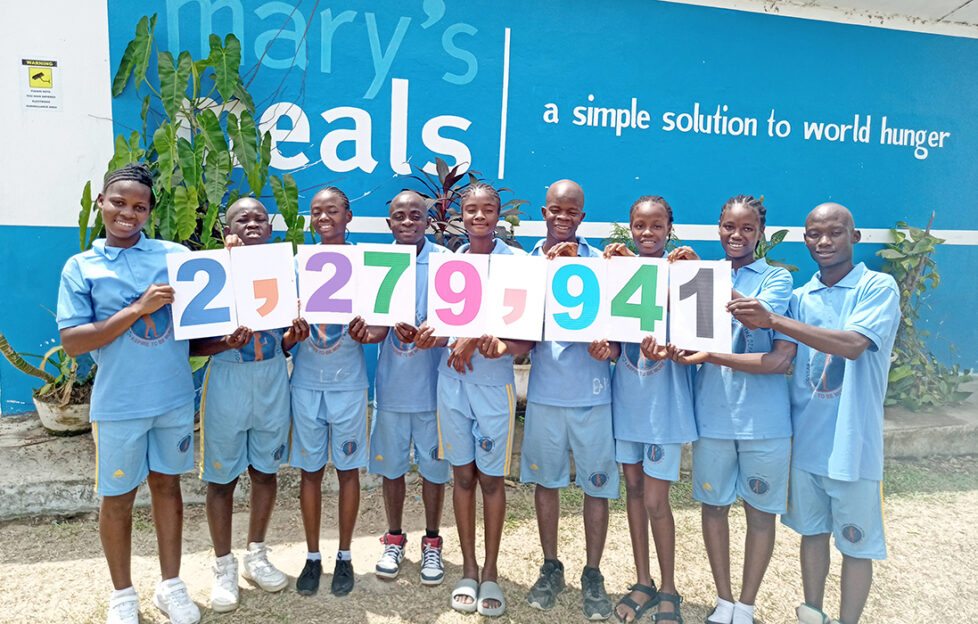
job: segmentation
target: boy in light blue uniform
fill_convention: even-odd
[[[881,492],[883,461],[883,405],[893,344],[900,320],[899,291],[892,277],[852,263],[852,246],[861,239],[848,210],[834,202],[818,206],[806,217],[805,243],[820,269],[807,284],[795,290],[788,316],[776,315],[751,298],[732,301],[729,309],[746,325],[771,328],[799,342],[790,390],[794,436],[788,508],[781,521],[802,535],[801,556],[805,603],[798,608],[798,621],[803,624],[825,624],[831,620],[822,612],[825,583],[830,564],[829,535],[834,534],[836,547],[843,553],[840,618],[831,622],[858,623],[872,583],[872,560],[885,558]]]
[[[194,391],[188,357],[188,343],[174,340],[171,306],[174,291],[168,284],[166,254],[187,251],[179,244],[146,238],[141,230],[149,219],[155,203],[152,176],[145,166],[132,164],[108,174],[97,200],[105,230],[105,239],[95,240],[91,249],[69,258],[61,274],[57,318],[63,348],[70,357],[90,352],[99,368],[92,395],[90,412],[96,449],[95,491],[102,497],[99,518],[99,532],[115,591],[109,601],[108,624],[137,624],[139,599],[131,580],[132,508],[139,483],[148,479],[159,548],[162,582],[157,586],[153,601],[175,624],[192,624],[200,620],[200,614],[179,577],[183,511],[179,475],[193,468]]]
[[[405,475],[409,468],[412,448],[422,481],[422,497],[425,509],[426,534],[422,541],[421,582],[427,585],[439,585],[445,577],[441,554],[443,541],[439,533],[444,496],[444,484],[450,479],[451,465],[438,457],[437,394],[437,372],[442,349],[421,350],[414,342],[418,329],[427,317],[428,267],[430,254],[448,253],[447,249],[426,240],[425,230],[429,221],[424,199],[415,191],[402,191],[390,202],[388,223],[397,244],[416,246],[416,291],[414,324],[399,323],[393,327],[363,327],[363,342],[380,342],[375,382],[375,409],[371,425],[369,471],[383,476],[383,492],[389,528],[381,539],[384,551],[375,568],[378,577],[392,579],[398,575],[408,538],[401,529],[405,494]]]
[[[582,593],[586,617],[605,619],[611,615],[611,607],[599,569],[608,523],[608,498],[618,498],[619,484],[618,468],[615,458],[611,405],[610,364],[590,356],[588,344],[541,341],[532,350],[525,427],[521,458],[521,481],[536,484],[535,503],[544,558],[540,576],[526,598],[530,605],[545,610],[553,608],[558,593],[564,588],[563,564],[557,559],[557,536],[559,513],[559,488],[569,485],[570,460],[567,452],[573,450],[576,470],[576,484],[585,491],[584,520],[587,548],[587,563],[582,575]],[[600,257],[601,253],[576,236],[577,229],[584,217],[584,195],[579,185],[569,180],[560,180],[550,185],[542,211],[547,227],[547,237],[535,246],[530,255]]]
[[[248,469],[251,486],[251,496],[248,543],[242,576],[268,592],[281,591],[288,583],[286,576],[268,561],[265,538],[277,492],[277,472],[286,455],[291,423],[289,381],[282,341],[286,335],[292,343],[309,335],[308,323],[297,319],[289,330],[279,329],[253,332],[246,327],[239,327],[231,335],[191,341],[191,352],[198,356],[211,356],[204,381],[201,405],[201,479],[207,482],[206,508],[215,557],[212,567],[213,577],[211,604],[213,611],[230,612],[239,605],[238,564],[231,550],[232,538],[233,495],[239,476]],[[272,229],[265,207],[255,198],[242,198],[229,207],[226,215],[225,242],[227,247],[263,244],[269,240]]]
[[[301,469],[300,503],[308,552],[305,564],[295,586],[300,594],[311,595],[317,592],[322,571],[322,560],[319,548],[322,496],[321,484],[326,463],[331,457],[339,482],[339,547],[330,591],[339,597],[352,591],[354,578],[350,548],[359,505],[359,469],[366,467],[368,455],[367,406],[368,381],[362,344],[352,338],[346,325],[320,325],[312,326],[309,338],[299,343],[294,356],[291,384],[293,427],[290,465]],[[321,244],[345,244],[347,224],[352,220],[348,197],[336,187],[327,187],[316,193],[310,204],[311,227],[320,237]],[[292,346],[288,340],[284,342],[287,351]]]

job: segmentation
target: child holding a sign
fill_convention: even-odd
[[[278,329],[253,332],[243,325],[227,336],[194,340],[191,344],[191,354],[211,357],[204,382],[201,406],[201,478],[207,482],[206,511],[216,558],[212,565],[213,579],[211,606],[217,612],[233,611],[238,605],[238,563],[231,551],[233,495],[239,477],[247,468],[251,484],[251,495],[248,548],[244,558],[243,577],[269,592],[281,591],[288,583],[286,576],[268,561],[265,538],[277,492],[276,472],[287,454],[291,423],[289,383],[282,343],[283,339],[293,343],[309,336],[309,325],[298,318],[288,330]],[[272,229],[266,209],[256,198],[242,198],[230,206],[226,214],[225,247],[264,244],[270,239]]]
[[[539,577],[526,597],[530,606],[545,610],[551,609],[564,586],[563,564],[556,558],[559,511],[559,488],[569,485],[569,451],[573,451],[577,471],[576,482],[584,491],[584,524],[587,548],[587,561],[581,577],[584,614],[590,619],[610,617],[612,609],[599,568],[608,526],[608,499],[618,497],[619,479],[615,454],[611,407],[610,367],[608,362],[595,359],[589,353],[587,343],[541,341],[533,348],[521,464],[521,481],[536,484],[535,503],[544,561]],[[584,195],[580,186],[571,180],[560,180],[550,186],[542,212],[547,228],[547,237],[536,245],[530,254],[552,258],[560,256],[600,257],[601,253],[575,234],[584,217]]]
[[[805,244],[820,269],[808,283],[796,289],[787,315],[772,311],[760,297],[731,300],[728,310],[745,325],[782,333],[799,344],[790,388],[794,443],[792,452],[788,510],[781,521],[802,535],[800,555],[805,603],[797,609],[799,624],[829,624],[829,618],[822,612],[826,579],[830,564],[830,534],[834,535],[835,545],[842,555],[840,618],[831,623],[857,624],[872,585],[873,560],[886,558],[881,493],[883,465],[883,406],[893,343],[900,322],[899,291],[893,277],[853,264],[853,245],[861,240],[849,211],[839,204],[827,203],[816,207],[805,220]]]
[[[108,624],[137,624],[139,600],[131,579],[132,509],[139,483],[148,480],[157,535],[162,582],[157,586],[153,601],[175,624],[193,624],[201,618],[180,577],[183,508],[179,475],[193,468],[194,391],[188,357],[188,343],[175,341],[170,306],[175,294],[167,282],[166,254],[187,251],[179,244],[146,238],[142,231],[155,204],[152,175],[144,165],[130,164],[107,175],[98,201],[106,236],[94,242],[91,249],[71,257],[62,271],[57,317],[63,349],[72,357],[91,352],[99,368],[91,400],[91,417],[96,448],[96,492],[102,496],[99,518],[99,533],[115,591],[109,601]]]
[[[331,587],[332,594],[339,596],[348,594],[353,588],[354,578],[350,548],[360,497],[359,470],[367,465],[367,401],[368,381],[362,344],[351,338],[348,326],[319,324],[312,327],[310,337],[299,343],[295,353],[291,385],[293,427],[290,465],[301,469],[300,502],[308,552],[305,565],[297,580],[296,587],[299,594],[310,595],[317,593],[322,572],[322,559],[319,549],[322,497],[322,480],[326,463],[331,457],[339,482],[339,546]],[[345,245],[347,224],[353,219],[347,195],[335,187],[327,187],[315,194],[310,205],[311,228],[320,236],[322,245]],[[283,344],[288,350],[294,343],[287,339]]]
[[[453,502],[463,559],[462,578],[452,590],[451,607],[462,612],[477,612],[486,616],[499,616],[505,612],[506,603],[498,583],[497,562],[505,514],[506,499],[504,477],[509,473],[516,400],[514,385],[513,356],[529,351],[531,343],[525,341],[503,340],[490,335],[477,338],[457,338],[444,353],[437,384],[439,455],[452,464],[454,476]],[[499,193],[487,183],[474,183],[465,188],[461,200],[461,213],[469,242],[458,249],[457,254],[517,254],[523,252],[494,237],[500,210]],[[485,560],[480,576],[475,550],[476,484],[482,491],[484,507]],[[415,343],[420,349],[447,345],[447,338],[434,338],[434,326],[425,326],[418,333]]]
[[[716,606],[707,621],[711,624],[752,624],[756,596],[774,549],[776,514],[785,513],[791,445],[791,427],[786,372],[796,351],[793,342],[771,330],[745,326],[735,318],[733,322],[733,354],[709,353],[695,380],[695,409],[699,439],[693,443],[694,498],[702,503],[702,526],[705,544],[718,594]],[[722,207],[719,224],[719,238],[732,269],[733,297],[752,297],[774,314],[784,314],[791,298],[792,280],[790,272],[754,257],[754,250],[764,230],[766,210],[762,202],[751,196],[740,195],[729,199]],[[728,518],[730,506],[739,496],[744,501],[747,529],[742,585],[739,598],[735,603],[731,587]],[[689,247],[681,247],[670,254],[670,259],[699,259]],[[678,362],[688,361],[686,354],[674,348],[669,352]]]
[[[617,462],[622,464],[626,485],[628,523],[638,580],[614,609],[619,620],[627,622],[638,621],[646,611],[661,603],[656,621],[680,621],[679,608],[680,598],[675,587],[675,524],[669,501],[670,484],[679,479],[682,444],[696,439],[697,435],[693,405],[693,381],[695,366],[679,364],[668,359],[665,346],[660,346],[650,333],[641,343],[610,343],[613,358],[617,357],[612,382],[612,408]],[[661,196],[642,196],[630,209],[631,234],[641,257],[662,258],[673,223],[672,209]],[[649,527],[651,523],[662,583],[657,591],[649,571]],[[605,257],[633,254],[624,243],[613,243],[604,250]]]

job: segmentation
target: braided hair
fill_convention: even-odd
[[[742,194],[731,198],[726,201],[721,210],[720,220],[722,220],[724,212],[728,209],[736,205],[743,205],[754,209],[757,213],[761,228],[765,228],[766,214],[766,209],[763,203],[763,198],[756,198],[750,195],[744,195]]]
[[[147,166],[142,163],[130,163],[122,167],[106,174],[104,178],[102,193],[105,193],[112,183],[126,181],[134,181],[147,187],[150,191],[150,209],[155,208],[156,198],[152,174]]]
[[[645,203],[656,204],[662,207],[666,212],[670,227],[673,223],[673,214],[671,206],[668,203],[663,197],[655,195],[644,195],[637,199],[630,208],[629,219],[631,221],[637,208]]]
[[[350,211],[350,202],[347,196],[343,191],[338,188],[334,186],[327,186],[322,189],[316,193],[317,195],[323,193],[331,193],[335,194],[339,196],[345,209]]]
[[[491,185],[485,182],[478,181],[466,186],[460,193],[460,206],[470,196],[478,192],[484,192],[494,198],[497,205],[497,209],[501,207],[501,202],[498,191]]]

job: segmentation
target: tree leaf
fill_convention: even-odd
[[[177,150],[178,164],[182,174],[185,184],[192,187],[196,187],[198,182],[201,177],[202,172],[197,166],[196,157],[193,146],[189,141],[182,137],[177,137]]]
[[[239,77],[233,95],[236,98],[245,106],[247,110],[254,114],[255,112],[255,105],[252,97],[245,87],[239,75]]]
[[[172,56],[169,52],[163,51],[158,54],[158,67],[160,82],[160,93],[164,110],[170,119],[175,118],[186,96],[187,87],[192,68],[192,59],[188,51],[181,52],[176,67]]]
[[[157,17],[155,13],[151,18],[142,17],[138,23],[134,40],[133,61],[134,65],[134,82],[137,90],[145,78],[149,65],[150,58],[152,50],[153,36]]]
[[[205,194],[210,205],[220,206],[227,188],[231,167],[230,154],[226,151],[210,151],[207,155],[203,169]]]
[[[87,239],[89,222],[91,213],[93,207],[93,203],[91,195],[91,181],[87,181],[84,188],[80,203],[81,207],[78,218],[79,230],[80,251],[84,251],[89,247],[86,245]]]
[[[788,230],[783,229],[776,232],[771,236],[770,241],[770,247],[774,247],[782,242],[788,233]]]
[[[200,112],[197,116],[197,121],[205,140],[208,149],[212,152],[227,152],[228,146],[223,128],[217,116],[212,109],[207,109]]]
[[[113,97],[117,97],[123,92],[131,74],[134,64],[134,60],[136,45],[135,39],[129,42],[121,60],[113,80],[112,88],[111,92]]]
[[[435,159],[437,173],[439,181],[444,189],[450,188],[453,185],[446,182],[449,174],[449,169],[447,163],[441,158],[436,156]]]
[[[158,183],[162,189],[169,191],[172,182],[174,167],[177,160],[176,132],[178,124],[170,123],[165,123],[154,132],[153,143],[157,151]]]
[[[261,192],[261,188],[253,188],[257,180],[252,180],[249,174],[254,170],[258,155],[258,145],[253,116],[247,111],[243,111],[240,120],[232,114],[228,114],[227,119],[228,134],[231,140],[232,150],[239,164],[248,176],[252,192],[256,195]]]
[[[189,239],[195,233],[197,222],[197,212],[198,202],[196,189],[179,186],[174,189],[172,212],[175,216],[175,240],[179,242]]]
[[[234,35],[229,33],[226,37],[222,48],[220,38],[212,33],[209,40],[210,48],[210,55],[207,63],[214,68],[217,89],[222,98],[226,101],[232,97],[239,81],[239,70],[241,59],[241,48],[240,43]]]

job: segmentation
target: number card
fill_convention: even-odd
[[[483,303],[483,297],[489,274],[489,256],[482,254],[433,254],[429,256],[428,313],[427,324],[433,327],[435,336],[478,337],[487,332],[486,307]]]
[[[175,292],[172,308],[174,323],[174,337],[179,340],[228,335],[238,327],[234,304],[234,294],[230,279],[230,254],[224,249],[170,254],[166,256],[170,284]]]
[[[613,257],[607,261],[607,278],[605,283],[608,295],[605,300],[610,321],[607,326],[606,338],[613,341],[630,342],[640,342],[651,333],[659,344],[666,344],[666,307],[668,288],[669,265],[664,258]]]
[[[234,247],[230,250],[233,286],[239,324],[255,331],[287,327],[297,316],[295,276],[291,243],[276,243]]]
[[[301,316],[311,324],[346,324],[356,316],[354,309],[354,299],[357,294],[357,288],[352,279],[357,266],[361,252],[354,245],[300,245],[296,256]]]
[[[546,341],[588,342],[606,337],[608,316],[606,308],[602,304],[602,283],[606,281],[607,262],[600,258],[567,258],[561,257],[548,261],[548,283],[546,303],[545,326]]]
[[[356,274],[357,288],[358,312],[369,325],[392,326],[398,322],[415,323],[416,269],[416,248],[411,245],[358,244],[356,248],[361,251],[361,264]]]
[[[672,264],[670,270],[670,341],[683,349],[724,353],[731,353],[731,316],[726,309],[726,303],[730,301],[732,284],[730,261],[679,261]]]
[[[545,296],[547,281],[547,259],[541,256],[524,256],[498,254],[489,256],[489,282],[487,290],[487,333],[497,337],[537,341],[542,339]]]

